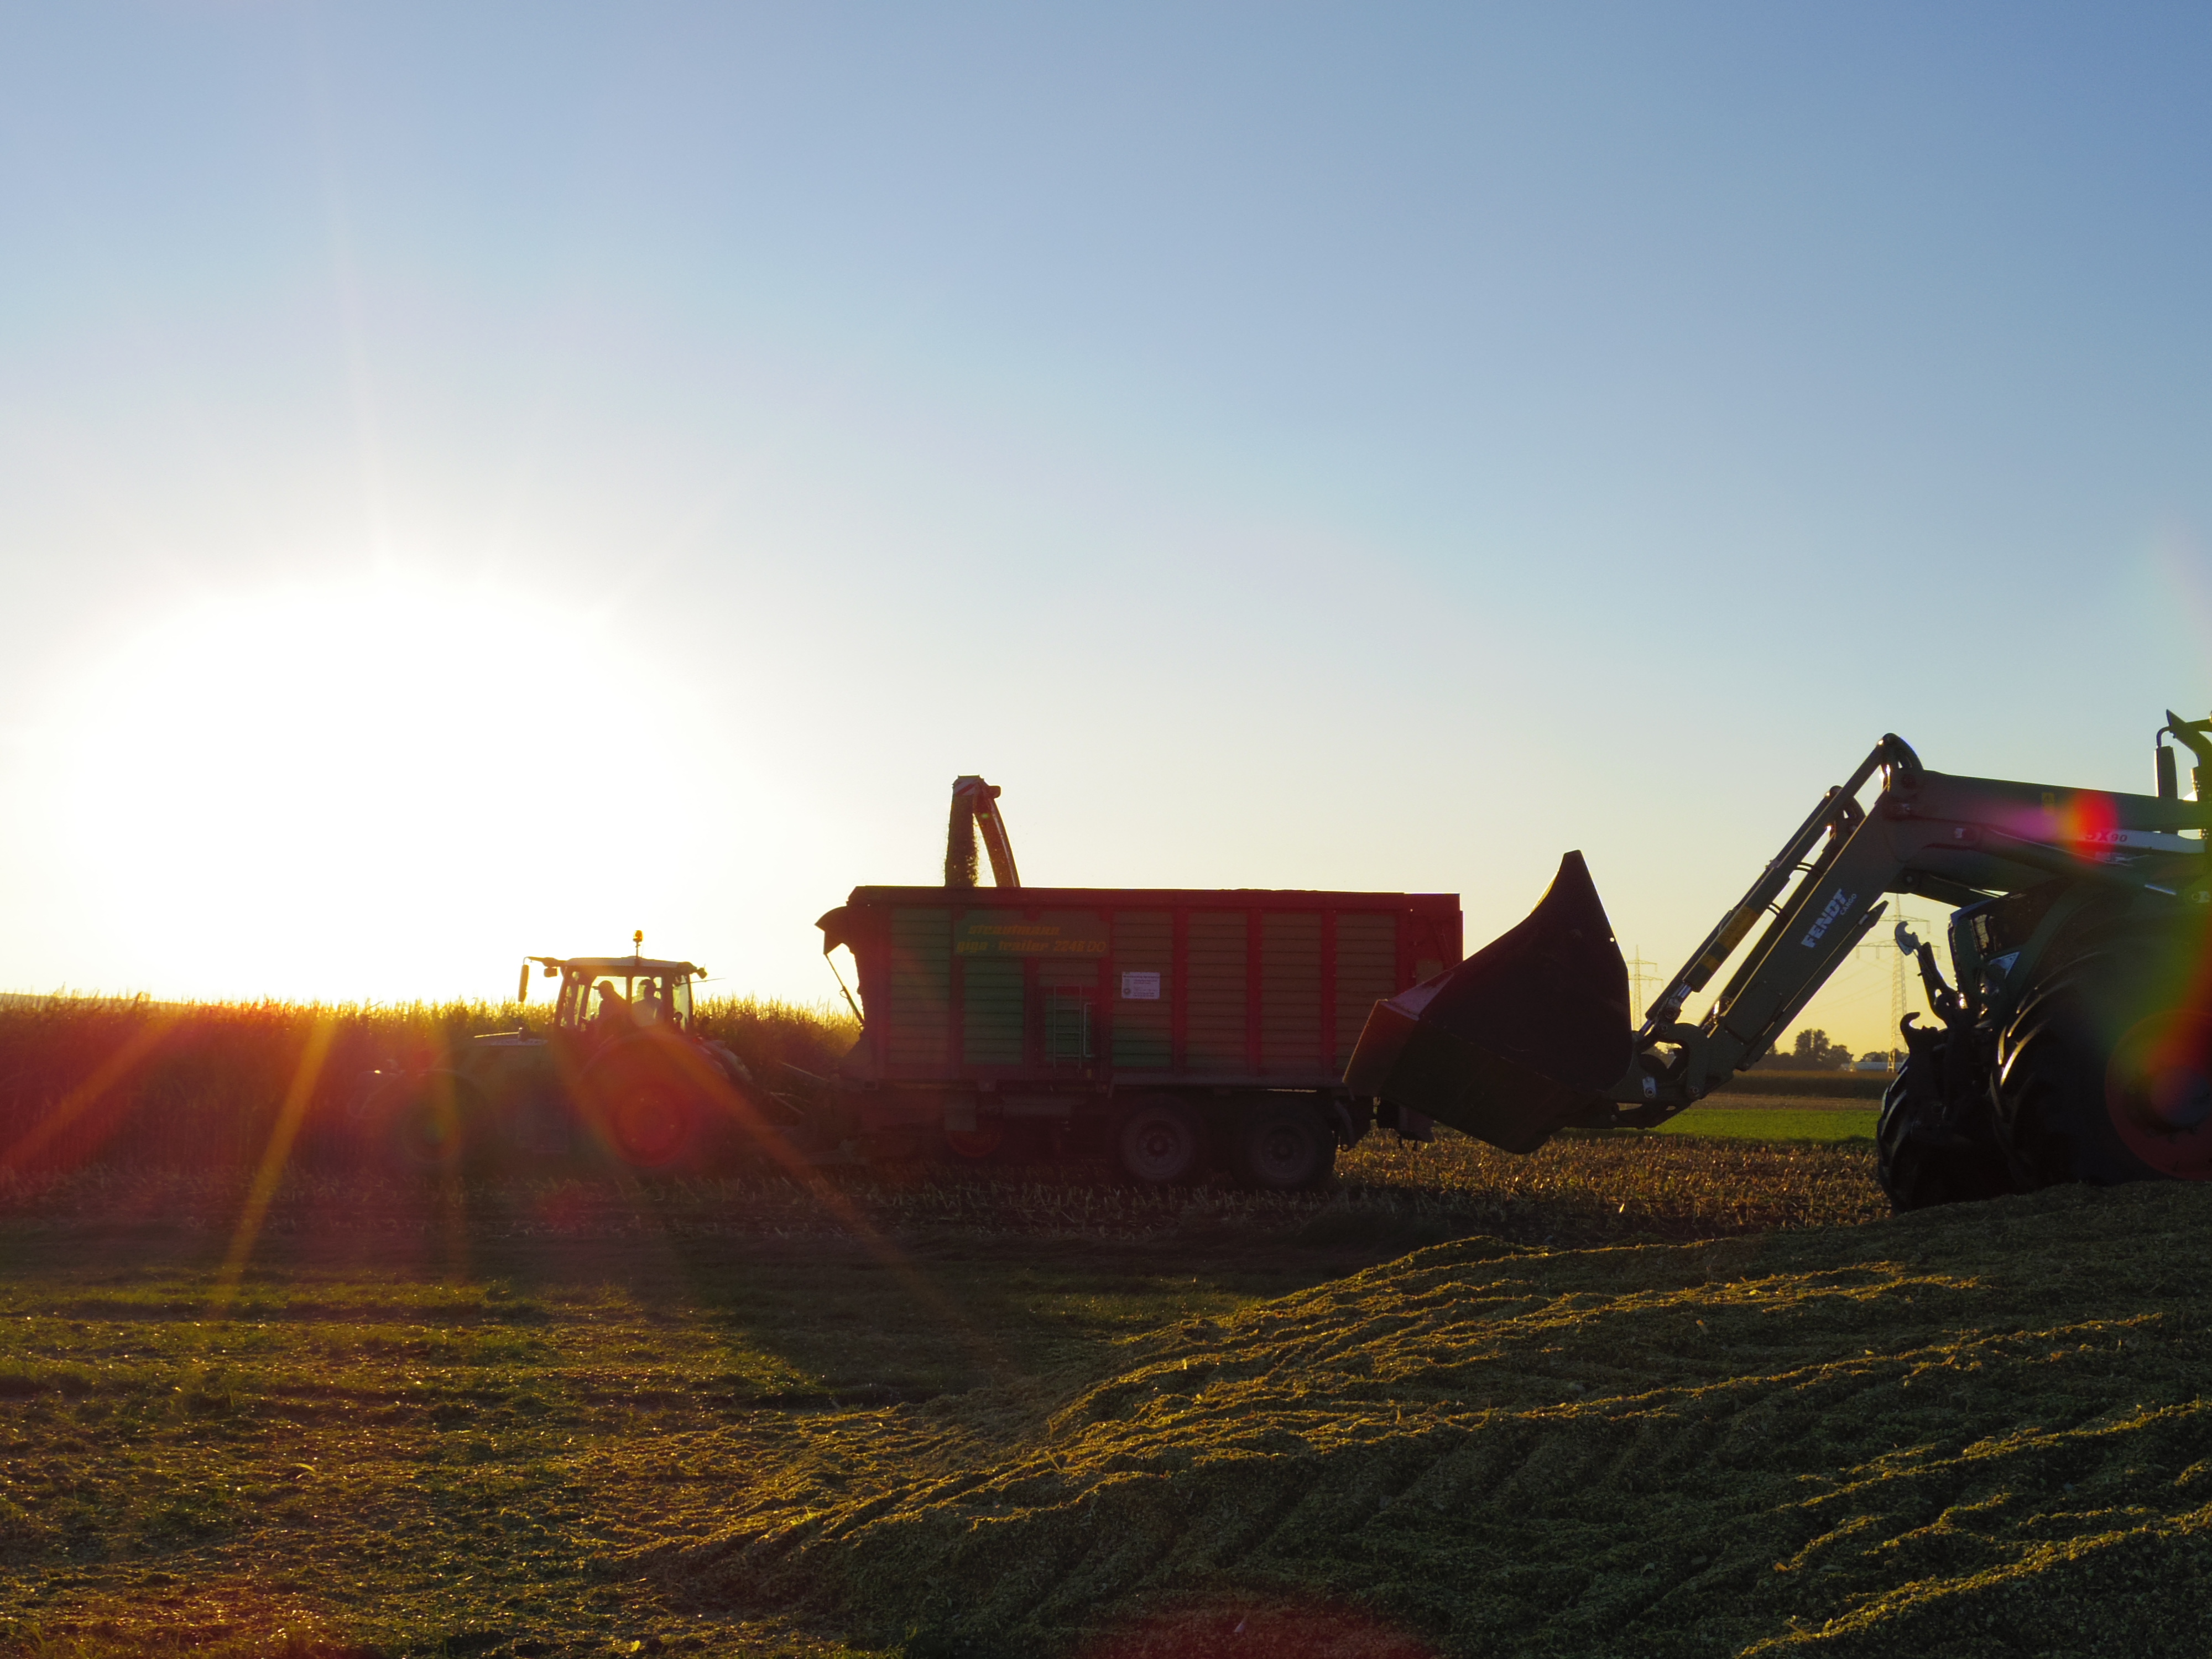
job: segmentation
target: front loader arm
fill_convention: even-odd
[[[1662,992],[1639,1030],[1628,1029],[1625,965],[1579,853],[1566,854],[1550,892],[1522,925],[1437,977],[1376,1006],[1346,1072],[1351,1091],[1450,1124],[1508,1150],[1529,1151],[1560,1127],[1616,1124],[1644,1127],[1666,1121],[1765,1054],[1884,912],[1890,892],[1915,892],[1954,907],[2057,879],[2132,891],[2154,905],[2212,902],[2204,842],[2182,836],[2212,824],[2208,804],[1949,775],[1924,769],[1909,745],[1893,734],[1880,742],[1841,787],[1830,790]],[[1701,1018],[1684,1020],[1683,1008],[1741,949],[1743,957]],[[1879,771],[1882,787],[1863,808],[1857,798]]]

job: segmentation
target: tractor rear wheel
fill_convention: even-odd
[[[697,1093],[675,1069],[648,1053],[621,1054],[597,1069],[588,1080],[599,1128],[612,1152],[632,1169],[652,1173],[682,1167],[693,1152],[702,1127]]]
[[[1333,1170],[1338,1141],[1333,1128],[1308,1101],[1261,1101],[1249,1108],[1238,1124],[1234,1151],[1237,1173],[1247,1185],[1267,1190],[1291,1191],[1322,1185]]]
[[[1900,1212],[2000,1196],[2018,1190],[1995,1133],[1984,1101],[1978,1094],[1969,1097],[1966,1112],[1946,1112],[1942,1070],[1950,1034],[1940,1031],[1917,1042],[1886,1092],[1877,1125],[1877,1179],[1894,1210]]]
[[[1160,1186],[1186,1182],[1196,1174],[1202,1160],[1202,1139],[1194,1115],[1180,1102],[1164,1098],[1140,1102],[1122,1119],[1117,1140],[1121,1164],[1127,1173],[1142,1184]]]
[[[2109,1184],[2152,1178],[2212,1179],[2212,1020],[2170,985],[2161,938],[2130,933],[2072,960],[2031,993],[2001,1036],[1992,1094],[1998,1135],[2021,1183],[2039,1187],[2071,1182]]]

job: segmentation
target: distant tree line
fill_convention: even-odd
[[[1903,1061],[1903,1051],[1869,1051],[1856,1057],[1846,1045],[1832,1042],[1823,1029],[1803,1029],[1796,1033],[1793,1048],[1788,1052],[1774,1051],[1756,1063],[1757,1069],[1808,1071],[1849,1069],[1856,1061],[1893,1068]]]

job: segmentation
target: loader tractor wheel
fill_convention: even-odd
[[[1119,1158],[1126,1173],[1142,1184],[1158,1186],[1179,1184],[1192,1180],[1201,1165],[1202,1139],[1194,1115],[1180,1102],[1164,1099],[1139,1103],[1122,1121],[1118,1137]]]
[[[1978,1094],[1969,1099],[1970,1116],[1945,1113],[1940,1073],[1948,1033],[1937,1033],[1926,1043],[1918,1042],[1885,1093],[1877,1127],[1877,1179],[1895,1212],[1998,1197],[2018,1190],[1983,1099]]]
[[[1236,1172],[1245,1184],[1265,1190],[1290,1191],[1322,1185],[1333,1170],[1338,1140],[1333,1128],[1308,1102],[1255,1102],[1238,1123],[1234,1149]]]
[[[2212,1179],[2212,1023],[2204,1010],[2184,1006],[2161,975],[2159,941],[2122,939],[2070,963],[2032,992],[2002,1036],[1992,1093],[1999,1137],[2022,1184],[2039,1187],[2072,1182],[2109,1184],[2152,1178]]]

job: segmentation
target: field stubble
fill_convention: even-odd
[[[2212,1194],[2190,1188],[2064,1192],[1886,1220],[1863,1145],[1589,1135],[1517,1160],[1457,1139],[1420,1149],[1371,1139],[1324,1194],[1133,1190],[1079,1170],[850,1171],[817,1181],[393,1182],[311,1162],[256,1193],[244,1160],[22,1159],[0,1187],[0,1634],[19,1651],[52,1655],[657,1652],[1139,1656],[1688,1654],[2161,1654],[2199,1651],[2212,1520],[2212,1436],[2198,1394],[2212,1301],[2197,1269]]]

